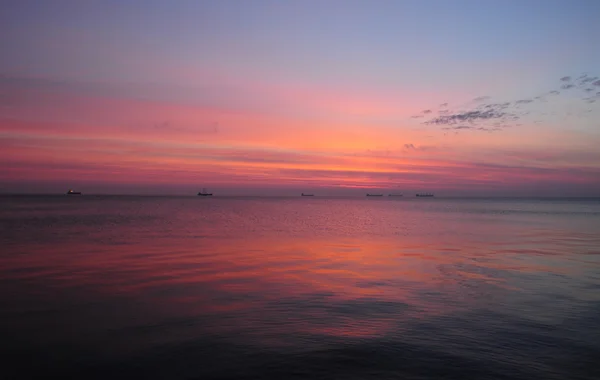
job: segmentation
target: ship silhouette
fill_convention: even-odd
[[[212,193],[208,193],[206,190],[206,188],[203,188],[202,191],[201,191],[196,195],[201,196],[210,196],[214,195]]]

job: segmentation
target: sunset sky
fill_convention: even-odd
[[[87,193],[194,194],[204,186],[219,194],[295,194],[308,191],[324,194],[363,194],[367,191],[402,192],[430,191],[442,195],[535,195],[600,196],[600,0],[438,0],[291,1],[109,0],[11,0],[0,4],[0,192],[61,193],[71,188]]]

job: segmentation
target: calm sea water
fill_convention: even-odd
[[[60,376],[68,378],[255,379],[261,378],[358,379],[600,379],[600,200],[389,199],[93,197],[0,197],[0,375],[3,379]]]

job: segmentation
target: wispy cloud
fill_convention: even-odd
[[[470,106],[452,110],[447,108],[439,110],[436,115],[422,122],[426,125],[440,125],[445,130],[460,130],[499,131],[508,127],[517,126],[517,121],[527,115],[531,115],[535,113],[533,106],[537,103],[546,103],[551,100],[546,97],[557,98],[562,92],[555,88],[537,96],[500,103],[490,103],[491,96],[480,96],[473,99]],[[559,79],[560,89],[566,90],[570,98],[579,96],[580,100],[588,104],[595,103],[600,97],[600,92],[596,92],[595,88],[600,85],[600,78],[583,74],[576,79],[572,76],[564,76]],[[422,112],[419,117],[427,116],[430,112]],[[442,103],[440,107],[445,106],[449,103]],[[573,117],[572,113],[567,115]],[[595,95],[590,96],[594,91]]]
[[[471,129],[475,128],[472,126],[468,126],[462,125],[460,126],[446,127],[442,129],[446,130],[458,130]]]
[[[500,120],[504,120],[515,117],[511,113],[504,112],[501,104],[494,104],[490,105],[486,105],[485,109],[462,112],[439,116],[428,121],[424,124],[447,125],[454,125],[460,123],[475,123],[479,121]],[[467,129],[466,127],[461,129]]]
[[[592,77],[585,75],[581,76],[583,77],[578,78],[578,81],[580,85],[585,84],[592,82],[593,82],[599,78],[597,77]]]
[[[533,100],[531,99],[522,99],[524,100],[519,100],[514,103],[518,104],[528,104],[533,102]]]

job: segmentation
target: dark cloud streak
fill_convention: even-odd
[[[420,116],[415,116],[411,118],[423,117],[427,119],[421,124],[443,126],[442,130],[469,130],[496,131],[519,125],[513,124],[523,117],[534,112],[535,103],[547,103],[552,100],[545,97],[558,97],[562,92],[557,89],[530,98],[520,99],[512,102],[496,103],[489,103],[490,96],[480,96],[473,99],[471,105],[461,109],[446,109],[447,103],[441,103],[437,112],[437,116],[429,115],[431,110],[422,111]],[[587,103],[593,103],[600,98],[600,92],[595,92],[597,87],[600,87],[600,79],[596,76],[585,74],[577,78],[570,76],[565,76],[560,79],[561,84],[560,88],[564,90],[570,90],[568,97],[579,96],[580,101]]]
[[[533,102],[533,100],[529,99],[523,99],[525,100],[520,100],[516,101],[516,104],[528,104]]]
[[[598,79],[598,77],[585,77],[584,79],[580,80],[579,84],[586,84],[594,81]]]
[[[475,128],[471,126],[467,126],[461,125],[463,126],[447,127],[441,129],[448,130],[462,130],[469,129],[473,129]]]
[[[474,122],[479,120],[483,120],[498,119],[508,115],[501,111],[493,109],[489,109],[484,111],[469,111],[461,113],[457,113],[449,115],[440,116],[429,121],[425,124],[449,125],[453,125],[457,123],[464,122]]]

